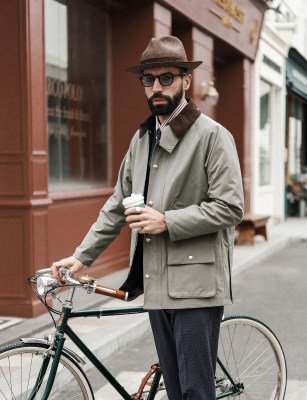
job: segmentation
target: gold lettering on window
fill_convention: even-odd
[[[47,109],[47,113],[48,117],[54,117],[62,119],[72,120],[85,122],[89,122],[90,120],[90,116],[87,112],[86,114],[82,109],[74,108],[68,108],[61,109],[61,108],[57,106],[55,107],[48,107]]]
[[[62,81],[48,77],[47,78],[47,95],[50,96],[67,99],[72,101],[81,102],[82,100],[83,95],[82,88],[80,85],[74,84],[68,82]]]
[[[232,0],[214,0],[214,2],[220,6],[222,8],[230,15],[234,18],[239,22],[243,24],[244,22],[245,12],[238,7]]]
[[[47,77],[47,88],[48,102],[47,113],[50,123],[48,126],[48,133],[66,136],[67,132],[66,130],[58,127],[56,128],[51,125],[55,122],[67,124],[67,122],[79,121],[81,123],[89,123],[91,118],[89,113],[84,111],[82,102],[83,98],[83,90],[81,85],[76,84],[49,77]],[[85,137],[85,132],[80,133],[76,131],[77,132],[70,135],[75,136]]]

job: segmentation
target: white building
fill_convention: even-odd
[[[307,53],[307,0],[287,1],[271,1],[271,7],[277,10],[267,10],[261,34],[254,72],[254,104],[252,152],[253,162],[252,213],[270,215],[272,222],[282,221],[287,215],[294,215],[296,210],[290,210],[291,205],[286,199],[286,192],[294,175],[291,171],[294,165],[298,165],[296,174],[304,174],[307,163],[307,147],[306,125],[302,119],[306,114],[307,88],[306,83],[306,100],[304,87],[292,94],[297,82],[292,81],[299,78],[302,84],[307,78],[307,68],[304,72],[304,59]],[[292,68],[291,54],[295,54],[295,58],[299,58],[300,64],[297,69],[293,63],[294,77],[290,83],[289,78],[289,64]],[[299,112],[290,114],[292,102]]]

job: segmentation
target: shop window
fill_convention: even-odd
[[[49,191],[82,189],[86,187],[104,186],[108,185],[108,130],[107,99],[108,87],[107,70],[108,16],[105,11],[86,0],[45,0],[45,44],[46,66],[49,173]]]
[[[305,129],[306,131],[306,125],[304,117],[304,102],[295,97],[290,97],[290,111],[289,120],[288,143],[288,177],[290,181],[297,179],[301,174],[307,173],[306,150],[306,143],[307,145]]]
[[[271,122],[270,117],[271,109],[270,105],[271,101],[271,85],[261,79],[260,84],[260,116],[259,139],[259,186],[267,185],[271,183]]]
[[[287,143],[288,149],[287,176],[287,212],[288,216],[305,216],[305,203],[300,200],[307,201],[307,161],[306,118],[306,103],[301,99],[295,96],[289,95],[289,106]]]

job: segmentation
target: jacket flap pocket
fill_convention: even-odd
[[[215,265],[211,262],[206,264],[180,265],[173,265],[168,268],[168,288],[170,297],[177,298],[205,298],[214,296],[216,293],[216,280]]]
[[[168,265],[191,264],[207,263],[211,263],[215,262],[214,246],[213,241],[213,235],[203,235],[196,237],[192,238],[178,241],[170,241],[168,244],[167,255]]]

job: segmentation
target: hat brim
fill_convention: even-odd
[[[203,61],[180,62],[176,61],[167,61],[161,62],[154,62],[146,63],[131,67],[127,68],[126,71],[132,73],[139,74],[148,69],[166,67],[173,67],[184,68],[188,70],[192,70],[196,69],[199,65],[203,63]]]

